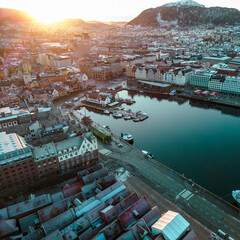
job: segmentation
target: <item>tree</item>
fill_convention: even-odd
[[[83,117],[81,122],[85,125],[87,126],[91,125],[92,121],[90,117],[85,116]]]

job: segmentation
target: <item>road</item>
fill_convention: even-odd
[[[238,213],[237,209],[233,209],[225,203],[221,203],[221,199],[210,201],[213,197],[210,193],[187,179],[154,159],[151,159],[144,156],[141,151],[130,145],[122,141],[116,136],[113,135],[113,141],[107,145],[99,141],[99,152],[102,149],[108,149],[109,151],[108,155],[99,154],[100,161],[111,171],[114,171],[119,168],[122,167],[130,172],[134,176],[140,179],[152,187],[164,197],[174,203],[183,210],[208,228],[215,232],[219,229],[233,237],[240,240],[240,222],[237,218]],[[124,145],[120,149],[117,144],[120,142]],[[233,211],[235,217],[231,214],[228,213]],[[77,116],[80,120],[81,115]]]
[[[123,166],[127,170],[134,176],[141,179],[146,183],[153,188],[164,197],[174,203],[183,210],[208,228],[215,232],[219,229],[237,239],[240,239],[240,220],[239,222],[240,211],[228,205],[206,190],[177,173],[174,170],[170,169],[154,159],[146,158],[141,151],[126,143],[122,142],[123,147],[119,148],[116,143],[122,141],[117,137],[113,135],[113,141],[108,145],[99,142],[99,150],[103,149],[107,149],[111,152],[107,156],[99,154],[99,158],[110,171],[113,171]],[[105,87],[112,87],[120,84],[116,81],[114,82],[106,83]],[[80,93],[79,97],[83,96],[84,93]],[[81,119],[81,114],[76,118]],[[99,88],[103,87],[102,85],[97,87]],[[68,112],[69,108],[64,110]]]

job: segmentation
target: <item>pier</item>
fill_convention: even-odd
[[[146,114],[141,112],[142,111],[136,112],[137,113],[128,110],[128,109],[117,107],[109,107],[107,106],[105,107],[97,105],[89,104],[85,102],[81,102],[81,103],[74,107],[74,110],[84,107],[90,110],[98,112],[102,114],[110,115],[111,114],[118,113],[122,115],[121,117],[115,117],[116,118],[124,118],[124,116],[127,116],[130,117],[124,120],[132,120],[137,122],[146,120],[148,117]],[[105,112],[106,110],[109,111],[109,114]],[[120,103],[119,105],[121,105]],[[114,115],[112,116],[114,117]]]
[[[184,98],[198,101],[203,102],[210,104],[212,104],[226,106],[240,109],[240,103],[238,102],[234,102],[230,100],[226,99],[211,99],[204,97],[200,97],[192,94],[186,93],[177,94],[179,95],[177,96],[180,97]]]

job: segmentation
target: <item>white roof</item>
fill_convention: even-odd
[[[152,231],[157,234],[158,234],[162,233],[166,240],[176,240],[183,236],[182,235],[186,232],[190,225],[179,213],[175,212],[169,210],[169,211],[164,214],[156,223],[152,225]]]
[[[27,147],[24,138],[23,138],[18,135],[14,133],[8,134],[5,133],[7,132],[1,132],[0,135],[0,154],[3,154],[11,152],[16,150],[25,148]]]

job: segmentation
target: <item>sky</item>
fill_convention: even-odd
[[[130,21],[138,15],[144,10],[148,8],[152,8],[160,6],[170,2],[176,2],[176,0],[83,0],[15,0],[0,0],[0,7],[18,9],[26,11],[39,21],[47,23],[56,21],[61,20],[65,18],[78,18],[87,21],[95,20],[96,21]],[[208,7],[218,6],[223,7],[236,8],[240,10],[240,0],[197,0],[197,2],[204,5]]]

